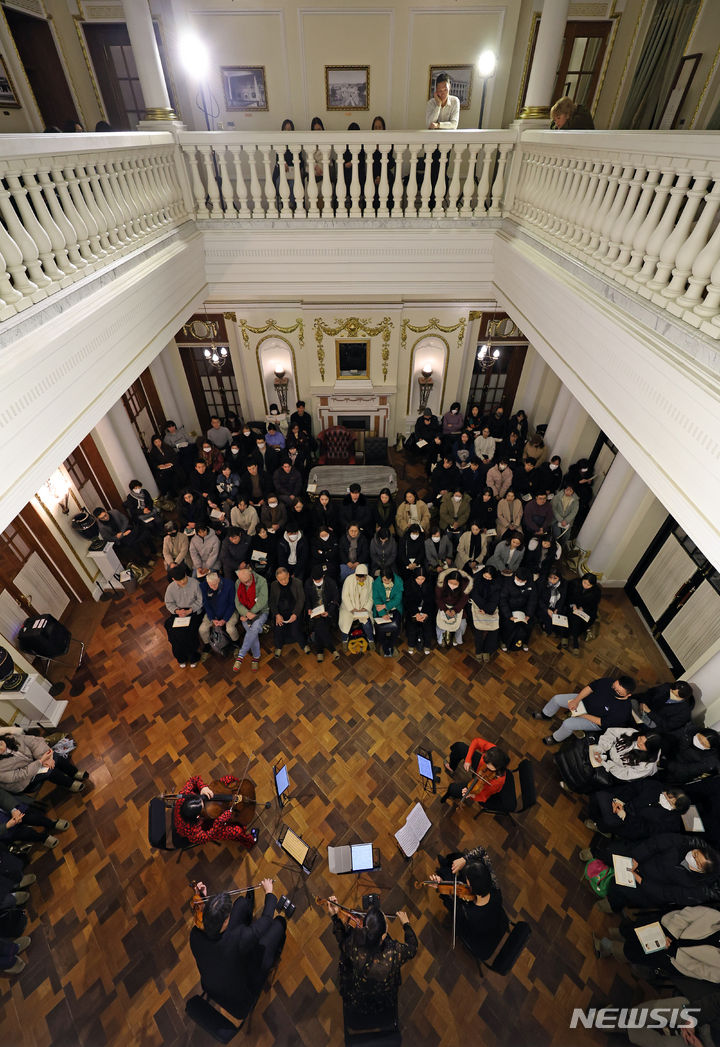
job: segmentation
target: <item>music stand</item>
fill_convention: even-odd
[[[432,751],[428,749],[419,748],[416,753],[419,774],[423,785],[423,793],[428,792],[437,793],[437,783],[436,772],[438,769],[432,764]]]
[[[311,872],[318,855],[317,850],[309,847],[290,827],[283,823],[275,840],[276,844],[294,864],[285,865],[278,863],[279,867],[295,874],[296,879],[293,885],[290,897],[292,901],[298,886],[302,884],[309,906],[313,903],[305,879]]]
[[[279,814],[294,801],[299,800],[311,794],[307,793],[290,794],[290,781],[286,763],[283,758],[281,761],[273,765],[273,781],[278,807]]]

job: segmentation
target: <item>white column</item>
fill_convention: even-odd
[[[524,409],[533,425],[538,424],[540,420],[536,417],[535,407],[548,366],[543,358],[533,347],[529,345],[528,352],[519,383],[513,407],[513,411]]]
[[[713,727],[720,721],[720,650],[718,650],[698,669],[685,677],[692,685],[695,692],[696,702],[694,717],[700,712],[704,711],[707,725]]]
[[[123,9],[135,61],[146,107],[145,121],[171,121],[177,119],[175,111],[171,108],[158,48],[148,0],[123,0]]]
[[[551,425],[555,416],[554,410],[544,439],[550,455],[559,455],[562,459],[565,472],[574,459],[588,420],[588,414],[579,402],[569,393],[569,400],[558,430],[551,432]]]
[[[618,454],[614,460],[591,506],[587,516],[577,536],[576,543],[582,549],[593,550],[609,522],[616,507],[633,474],[632,468],[622,455]]]
[[[563,384],[559,390],[548,422],[544,440],[549,450],[554,447],[555,442],[558,438],[563,424],[573,398],[569,388]]]
[[[643,480],[637,473],[633,473],[631,478],[605,525],[603,530],[591,552],[588,564],[589,570],[602,574],[607,578],[612,578],[612,568],[622,556],[626,545],[633,533],[632,524],[637,511],[639,502],[646,496],[648,490]]]
[[[156,357],[149,366],[163,409],[165,419],[171,419],[180,424],[179,420],[182,416],[182,411],[176,397],[174,388],[165,366],[166,354],[171,346],[169,346]]]
[[[527,87],[525,104],[521,113],[521,119],[548,119],[550,107],[554,100],[551,96],[555,81],[569,8],[569,0],[544,0],[535,49]]]
[[[158,489],[136,434],[129,419],[123,403],[119,400],[96,425],[94,433],[104,453],[104,460],[120,491],[127,493],[131,479],[138,478],[154,498],[159,494]]]
[[[172,416],[178,425],[182,424],[190,435],[194,437],[200,435],[200,425],[181,358],[181,352],[173,340],[163,351],[162,356],[165,369],[174,392],[176,401],[179,406],[178,415]]]

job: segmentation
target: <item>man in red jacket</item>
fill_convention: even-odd
[[[441,800],[442,804],[448,799],[462,799],[467,796],[475,802],[486,803],[490,797],[502,789],[506,779],[505,771],[510,761],[506,753],[491,743],[477,736],[469,746],[461,742],[453,743],[445,769],[451,776],[456,775],[460,778],[470,776],[469,785],[463,785],[461,781],[451,782]],[[458,767],[462,760],[462,768]]]

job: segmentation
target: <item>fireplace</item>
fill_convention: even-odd
[[[339,415],[336,424],[345,428],[358,431],[370,432],[372,427],[371,417],[367,415]]]

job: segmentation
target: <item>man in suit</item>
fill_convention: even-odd
[[[286,937],[286,920],[281,916],[273,917],[277,902],[273,889],[273,879],[262,879],[262,887],[265,892],[265,901],[262,913],[258,919],[252,920],[253,894],[245,894],[232,904],[229,894],[225,892],[212,896],[202,907],[202,929],[195,925],[190,934],[190,946],[200,974],[202,987],[214,1001],[238,1019],[245,1019],[262,987],[269,972],[279,959]],[[207,897],[207,887],[199,882],[197,888],[202,897]]]

